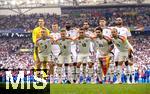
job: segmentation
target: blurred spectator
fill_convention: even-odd
[[[36,14],[24,15],[20,15],[0,16],[0,30],[4,30],[18,28],[24,29],[24,31],[29,32],[31,32],[33,28],[37,25],[37,19],[41,17],[42,17],[45,19],[45,23],[47,28],[50,29],[53,22],[59,23],[59,26],[64,27],[66,21],[68,21],[72,22],[72,25],[75,26],[82,26],[82,22],[85,20],[88,20],[90,24],[90,26],[95,27],[98,25],[98,19],[102,16],[106,17],[107,21],[108,19],[108,24],[112,24],[117,16],[122,17],[124,21],[124,25],[128,26],[132,28],[142,27],[145,26],[149,26],[150,18],[150,8],[148,7],[127,7],[123,7],[121,8],[97,8],[73,9],[62,9],[62,15],[58,15],[54,14],[53,15],[47,14]]]

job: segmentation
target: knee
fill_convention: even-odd
[[[77,66],[77,68],[80,68],[81,63],[78,63]]]
[[[93,66],[93,64],[91,63],[89,63],[89,68],[92,68]]]
[[[126,62],[125,60],[125,65],[128,66],[129,65],[127,60]]]
[[[118,66],[118,62],[116,60],[115,65],[116,66]]]

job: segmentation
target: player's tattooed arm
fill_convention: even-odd
[[[59,44],[59,41],[62,39],[56,39],[58,40],[53,40],[53,44]]]
[[[79,39],[79,36],[71,38],[74,42],[75,41]]]
[[[74,39],[70,37],[66,37],[66,39],[72,40]]]
[[[90,38],[91,40],[92,36],[85,35],[86,38]]]

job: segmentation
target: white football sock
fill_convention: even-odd
[[[121,78],[122,70],[122,66],[119,66],[118,64],[117,69],[117,74],[118,72],[117,76],[118,74],[117,79],[120,83],[121,82]]]

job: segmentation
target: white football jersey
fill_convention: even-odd
[[[58,44],[52,44],[52,52],[54,55],[58,55],[60,52],[60,48]],[[57,33],[53,32],[49,34],[51,35],[49,36],[51,36],[55,39],[53,40],[57,40],[61,38],[61,37],[60,33],[56,32]]]
[[[85,32],[86,35],[90,37],[93,37],[94,35],[94,33],[93,32],[88,30],[88,31]],[[92,41],[90,43],[90,52],[94,52],[94,50],[93,45],[94,45]]]
[[[119,36],[119,37],[115,39],[116,38],[112,38],[112,40],[115,45],[119,51],[123,52],[127,52],[130,47],[129,44],[130,46],[130,44],[127,39],[128,38],[122,37],[124,36]]]
[[[77,47],[77,51],[79,51],[79,53],[86,54],[90,53],[90,47],[91,39],[87,38],[83,38],[85,39],[79,39],[76,41]]]
[[[111,29],[108,27],[109,28],[105,27],[107,28],[103,28],[103,35],[106,36],[111,37]]]
[[[72,30],[67,31],[67,36],[72,38],[76,38],[74,37],[78,36],[78,32],[74,29],[70,29]],[[71,52],[74,58],[75,56],[76,58],[77,53],[76,52],[76,45],[73,40],[71,43]]]
[[[126,37],[126,38],[131,36],[131,34],[130,30],[126,27],[122,26],[123,27],[114,26],[116,27],[110,27],[112,28],[116,28],[118,32],[119,35],[122,36]],[[115,44],[114,49],[115,54],[119,52],[119,51],[116,46]]]
[[[51,52],[51,45],[50,38],[46,38],[45,40],[41,39],[38,39],[36,43],[36,45],[38,48],[38,53],[42,55],[49,55]]]
[[[71,54],[71,42],[73,42],[69,39],[65,39],[65,40],[60,39],[58,42],[61,52],[61,55],[65,55],[66,56],[70,54]]]
[[[94,33],[93,32],[88,30],[89,31],[85,31],[85,34],[90,37],[94,36]]]
[[[93,40],[93,41],[96,48],[100,53],[101,55],[105,53],[109,52],[109,48],[112,43],[111,40],[106,37],[101,38],[103,39],[97,38]]]
[[[67,32],[67,36],[70,37],[76,37],[78,35],[77,31],[76,31],[72,29],[68,31]]]
[[[126,37],[126,38],[131,36],[131,34],[130,30],[126,27],[122,26],[123,27],[116,27],[118,26],[114,27],[117,29],[119,35]]]

